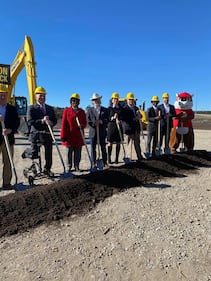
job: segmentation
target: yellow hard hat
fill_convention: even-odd
[[[118,92],[113,92],[111,98],[114,99],[112,98],[116,99],[119,99],[119,95]]]
[[[46,94],[46,90],[42,87],[40,86],[35,89],[35,94]]]
[[[132,99],[135,100],[135,97],[133,93],[132,92],[128,92],[126,96],[127,101],[128,99]]]
[[[72,99],[73,98],[80,100],[80,95],[76,93],[73,93],[70,98]]]
[[[6,85],[4,84],[0,84],[0,92],[3,93],[8,93],[8,89]]]
[[[162,98],[169,98],[169,94],[166,92],[165,91],[162,95]]]
[[[152,102],[159,102],[159,100],[158,96],[153,96],[151,99]]]

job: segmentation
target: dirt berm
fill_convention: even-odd
[[[49,185],[33,188],[23,191],[16,192],[0,198],[0,237],[15,234],[19,232],[23,232],[42,224],[49,223],[68,217],[74,214],[81,215],[90,211],[100,202],[116,193],[121,192],[132,187],[136,187],[157,182],[164,177],[184,177],[189,173],[196,171],[200,167],[211,167],[211,154],[204,150],[196,150],[189,153],[180,153],[173,155],[165,155],[149,160],[143,160],[141,163],[135,162],[117,167],[110,167],[109,169],[80,176],[70,179],[62,180]]]

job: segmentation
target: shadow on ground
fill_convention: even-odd
[[[148,160],[144,160],[140,163],[133,162],[119,167],[110,167],[109,169],[88,174],[69,179],[65,179],[51,184],[30,189],[8,195],[0,198],[0,237],[26,231],[43,223],[47,223],[68,217],[74,214],[82,215],[95,208],[96,204],[117,193],[133,187],[158,188],[170,188],[170,185],[162,185],[156,184],[164,177],[180,177],[187,176],[188,173],[197,171],[199,167],[211,167],[211,154],[204,150],[200,150],[187,153],[180,153],[173,155],[163,155],[153,159]]]

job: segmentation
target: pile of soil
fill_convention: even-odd
[[[141,162],[134,162],[117,167],[111,167],[106,170],[95,172],[69,179],[62,180],[46,186],[32,188],[28,190],[14,193],[0,198],[0,237],[15,234],[19,232],[23,232],[45,223],[49,223],[74,215],[82,215],[95,208],[98,203],[103,201],[108,197],[116,193],[125,191],[127,189],[157,182],[164,177],[182,177],[186,174],[195,171],[200,167],[211,167],[211,154],[204,150],[196,150],[188,153],[180,153],[172,155],[164,155],[148,160],[144,160]]]

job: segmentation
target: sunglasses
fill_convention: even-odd
[[[72,98],[71,101],[71,102],[75,102],[79,103],[79,100],[77,99]]]

